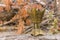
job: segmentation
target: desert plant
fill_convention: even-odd
[[[28,11],[28,12],[32,21],[33,25],[34,25],[33,28],[33,33],[31,33],[35,36],[40,34],[40,25],[39,25],[42,21],[43,16],[45,11],[45,9],[40,10],[35,8],[32,9]]]

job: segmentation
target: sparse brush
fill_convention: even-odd
[[[57,18],[54,18],[54,21],[52,23],[52,27],[51,25],[50,31],[53,35],[54,34],[58,33],[58,24],[57,26],[58,21]]]

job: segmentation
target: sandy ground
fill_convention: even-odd
[[[0,32],[0,40],[60,40],[60,34],[55,35],[51,35],[41,36],[36,37],[29,35],[31,34],[26,34],[18,35],[14,33],[16,32],[13,32],[9,31],[11,32]]]

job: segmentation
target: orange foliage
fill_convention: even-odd
[[[3,7],[0,7],[0,13],[3,9]]]
[[[24,6],[21,10],[21,15],[24,19],[25,18],[28,16],[27,11]]]
[[[24,26],[25,28],[24,23],[20,18],[19,23],[17,33],[18,34],[22,34],[24,30]]]
[[[30,19],[26,19],[26,24],[29,26],[31,24],[31,20]]]
[[[19,5],[18,6],[22,3],[24,3],[24,5],[20,10],[19,8],[18,14],[17,14],[9,21],[13,21],[17,19],[18,19],[19,24],[17,26],[18,28],[17,33],[20,34],[24,31],[25,25],[24,26],[24,21],[26,21],[25,24],[30,25],[31,24],[31,20],[28,18],[26,18],[30,15],[27,13],[27,8],[29,11],[30,7],[31,9],[34,8],[42,9],[43,7],[41,5],[37,4],[29,4],[29,5],[24,2],[24,0],[17,0],[17,3],[15,3]],[[11,1],[9,0],[5,0],[3,1],[6,6],[6,8],[5,9],[9,12],[11,8],[10,9]],[[0,10],[2,10],[2,7],[0,7]],[[26,0],[29,1],[31,0]]]
[[[17,0],[17,5],[19,5],[23,3],[23,0]]]
[[[9,0],[5,0],[2,2],[6,5],[5,9],[6,11],[7,9],[8,13],[11,8],[10,7],[11,1]]]
[[[32,4],[31,7],[33,8],[37,8],[41,10],[43,7],[39,4]]]

